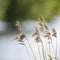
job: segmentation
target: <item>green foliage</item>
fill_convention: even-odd
[[[9,0],[0,0],[0,20],[3,20],[5,16],[6,10],[9,4]]]
[[[21,20],[28,19],[37,19],[39,17],[44,16],[48,18],[46,19],[49,19],[54,16],[56,15],[60,15],[60,0],[0,0],[0,21],[2,19],[12,22],[18,19],[23,19]]]

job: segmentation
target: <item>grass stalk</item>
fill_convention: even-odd
[[[55,60],[57,60],[57,37],[56,40],[56,53],[54,53],[55,56]],[[54,49],[52,40],[51,38],[51,43],[53,50],[53,52],[55,52]]]
[[[27,46],[24,44],[25,47],[29,58],[29,60],[31,60],[29,52]]]
[[[43,42],[41,42],[42,46],[42,51],[44,60],[47,60],[46,56],[46,52],[44,47]]]
[[[39,47],[38,42],[36,42],[37,44],[37,46],[39,54],[40,60],[41,60],[41,55]]]
[[[58,45],[57,36],[56,39],[56,51],[55,56],[55,60],[59,60],[57,58],[57,43]]]
[[[35,60],[36,60],[36,58],[33,50],[26,36],[26,39],[31,49],[34,59]]]

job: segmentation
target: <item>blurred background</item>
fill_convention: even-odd
[[[10,25],[13,30],[14,28],[14,24],[16,20],[22,20],[20,21],[24,20],[22,21],[29,20],[37,20],[38,16],[39,17],[43,16],[48,19],[45,20],[50,21],[52,17],[53,18],[55,16],[56,16],[60,15],[60,0],[0,0],[0,23],[1,21],[0,25],[2,22],[2,24],[7,23],[9,23],[9,27]],[[9,30],[10,30],[10,29],[9,28]]]
[[[58,36],[60,36],[59,31],[60,33],[60,0],[0,0],[0,60],[28,60],[27,56],[26,51],[22,51],[25,49],[23,48],[19,45],[18,45],[16,41],[14,41],[15,38],[19,33],[15,26],[15,22],[18,20],[22,22],[25,33],[29,34],[27,35],[30,36],[30,32],[31,34],[34,30],[35,26],[38,26],[37,19],[37,18],[41,18],[41,16],[44,16],[46,20],[47,21],[49,26],[51,27],[55,27],[58,33]],[[26,58],[25,56],[26,54]],[[60,55],[59,56],[60,58]]]

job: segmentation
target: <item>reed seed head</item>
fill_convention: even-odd
[[[18,28],[21,24],[19,21],[16,21],[16,25]]]
[[[49,41],[50,38],[51,40],[51,35],[49,31],[45,31],[44,33],[44,37],[47,37]]]
[[[44,23],[44,27],[46,30],[50,30],[49,29],[46,23]]]
[[[51,32],[56,32],[55,28],[50,29],[53,31]]]
[[[17,37],[15,38],[20,42],[22,42],[25,37],[25,35],[26,34],[22,33]]]
[[[37,28],[35,28],[35,31],[32,36],[33,36],[36,41],[36,42],[40,42],[41,38],[40,40],[39,32]]]
[[[23,32],[22,26],[21,22],[17,21],[16,20],[16,25],[21,33],[22,32]]]
[[[37,35],[34,36],[34,37],[36,41],[36,42],[40,42],[40,37]]]
[[[39,28],[42,33],[44,30],[43,24],[40,20],[39,23]]]
[[[33,36],[38,35],[38,29],[36,27],[35,30],[33,34],[31,35]]]
[[[40,21],[38,21],[40,26],[43,26],[42,22]]]
[[[57,37],[57,33],[55,29],[56,28],[52,28],[51,30],[52,32],[52,36]]]
[[[39,27],[40,25],[42,28],[43,24],[41,20],[40,19],[40,18],[38,18]]]
[[[38,35],[37,34],[37,32],[34,32],[32,36]]]
[[[46,22],[44,17],[42,15],[42,19],[44,24],[43,25],[46,30],[50,30],[48,28],[48,26]]]
[[[50,36],[50,32],[49,31],[45,31],[45,35]]]

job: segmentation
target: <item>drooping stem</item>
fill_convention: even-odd
[[[36,58],[33,50],[27,38],[28,37],[25,37],[31,49],[34,59],[35,60],[36,60]]]
[[[30,57],[30,55],[26,45],[24,44],[25,47],[29,58],[29,60],[31,60]]]

